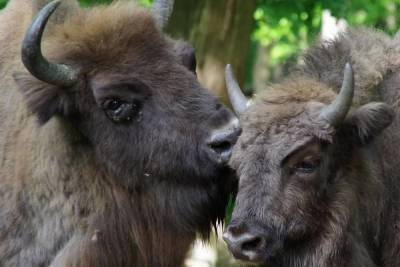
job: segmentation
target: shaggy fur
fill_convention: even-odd
[[[400,190],[398,157],[400,120],[396,115],[399,111],[400,73],[394,62],[400,58],[395,52],[398,48],[397,41],[373,30],[355,29],[345,33],[332,42],[317,45],[306,53],[303,64],[285,81],[266,90],[256,98],[254,103],[242,117],[243,132],[235,148],[231,163],[240,178],[238,195],[231,224],[227,229],[233,234],[248,233],[260,237],[261,242],[243,245],[248,260],[263,261],[269,266],[393,266],[400,266],[400,213],[399,202]],[[333,126],[319,117],[321,110],[333,100],[342,82],[345,62],[351,62],[354,68],[356,89],[353,109],[340,125]],[[370,103],[373,99],[383,101]],[[313,168],[309,171],[310,163]]]
[[[233,115],[199,84],[193,72],[193,53],[186,48],[183,54],[175,43],[160,32],[149,13],[131,3],[115,3],[110,6],[80,10],[74,1],[63,2],[68,11],[52,22],[43,41],[44,53],[51,61],[67,64],[79,71],[79,82],[71,88],[60,88],[37,80],[25,71],[20,61],[21,42],[34,13],[44,1],[13,0],[0,15],[0,36],[2,44],[8,44],[0,50],[1,87],[0,110],[0,266],[180,266],[197,233],[207,237],[211,226],[223,217],[226,203],[234,185],[230,171],[216,163],[209,155],[206,142],[212,131],[224,126],[233,119]],[[105,103],[111,99],[116,99],[132,104],[131,116],[125,121],[112,121]]]
[[[378,86],[383,80],[387,72],[389,72],[392,65],[391,61],[391,57],[394,52],[391,39],[385,34],[376,30],[363,28],[351,29],[340,34],[335,40],[321,43],[316,45],[307,51],[303,57],[305,63],[296,69],[301,75],[305,75],[321,81],[332,87],[336,90],[340,88],[342,77],[343,68],[347,62],[351,63],[354,71],[355,79],[355,96],[353,101],[356,106],[370,102],[380,100]]]

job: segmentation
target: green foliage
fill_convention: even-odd
[[[4,7],[6,5],[7,1],[8,0],[0,0],[0,9]]]
[[[299,50],[305,49],[318,32],[320,27],[322,7],[321,3],[312,0],[306,1],[291,1],[265,0],[260,3],[254,15],[256,23],[256,28],[253,35],[253,40],[264,46],[270,47],[269,61],[272,67],[280,64],[288,58],[298,53]]]
[[[107,4],[113,1],[111,0],[81,0],[79,1],[82,6],[90,6],[96,4]]]
[[[231,196],[230,194],[228,202],[226,209],[225,216],[225,223],[228,224],[230,223],[232,217],[232,213],[235,205],[235,198],[232,194]]]
[[[138,1],[140,5],[149,7],[149,5],[150,7],[153,1],[154,0],[152,0],[140,0]]]
[[[383,30],[393,35],[398,30],[397,28],[400,24],[400,17],[397,13],[400,7],[400,0],[377,0],[353,0],[351,1],[339,1],[330,8],[335,16],[344,18],[348,21],[350,25],[357,25],[355,26],[363,25],[372,26]],[[337,4],[341,2],[341,5]]]
[[[400,5],[400,0],[354,0],[350,1],[344,0],[338,0],[334,1],[326,0],[315,1],[311,0],[259,0],[258,7],[254,15],[256,26],[252,37],[253,41],[267,47],[269,52],[268,58],[269,64],[268,68],[273,69],[281,65],[290,58],[297,56],[299,52],[307,48],[315,39],[321,28],[322,11],[326,9],[331,11],[332,15],[346,20],[351,26],[358,26],[362,25],[375,27],[384,30],[390,34],[394,34],[400,24],[400,16],[397,15]]]

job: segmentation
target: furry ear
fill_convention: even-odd
[[[364,145],[369,143],[377,136],[386,128],[391,124],[395,116],[394,112],[387,104],[378,102],[373,102],[362,106],[349,115],[345,122],[345,124],[351,127],[353,135],[356,139],[357,143]]]
[[[196,57],[195,50],[192,45],[186,42],[182,41],[176,41],[174,47],[174,49],[180,60],[182,64],[183,65],[188,69],[194,73],[196,73]]]
[[[18,72],[13,74],[14,79],[25,99],[28,107],[31,112],[37,116],[40,124],[44,124],[55,115],[66,115],[71,113],[72,106],[72,101],[65,90],[38,80],[29,74],[22,72]]]

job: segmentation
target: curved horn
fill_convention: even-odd
[[[347,63],[344,70],[344,77],[341,89],[338,95],[334,101],[328,106],[321,111],[320,117],[328,121],[332,125],[337,125],[343,121],[351,106],[354,93],[354,76],[353,71],[351,65]]]
[[[172,13],[174,4],[174,0],[155,0],[153,4],[152,11],[153,16],[155,19],[158,26],[163,31],[168,24],[169,19]]]
[[[227,64],[225,71],[225,77],[227,88],[228,95],[233,108],[236,114],[239,115],[246,111],[248,107],[250,102],[247,99],[242,92],[233,74],[232,68],[230,64]]]
[[[41,47],[41,40],[47,22],[52,13],[53,13],[60,3],[60,0],[56,0],[51,2],[41,9],[28,30],[22,44],[22,61],[23,63],[30,73],[38,79],[51,84],[62,86],[70,86],[77,82],[77,73],[67,65],[51,63],[46,60],[42,54]]]

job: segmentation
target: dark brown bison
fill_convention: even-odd
[[[0,266],[180,266],[190,245],[197,235],[207,236],[212,225],[224,216],[224,209],[235,182],[226,164],[239,131],[237,118],[197,82],[195,72],[195,61],[193,49],[183,41],[175,42],[164,35],[161,30],[171,9],[170,3],[156,1],[153,15],[129,2],[117,2],[109,6],[80,9],[74,1],[63,1],[58,9],[59,2],[12,0],[0,14],[0,91]]]
[[[253,105],[246,109],[247,102],[239,91],[228,68],[227,76],[236,109],[243,113],[241,117],[243,132],[233,152],[231,163],[240,178],[237,198],[232,220],[225,232],[224,238],[234,256],[244,260],[267,263],[267,266],[311,266],[315,267],[338,266],[400,266],[400,175],[398,151],[400,147],[399,118],[393,116],[399,111],[400,81],[398,44],[382,34],[374,31],[360,29],[349,31],[330,43],[323,43],[310,50],[304,58],[304,63],[285,81],[270,88],[255,98]],[[382,102],[369,102],[375,99]]]

